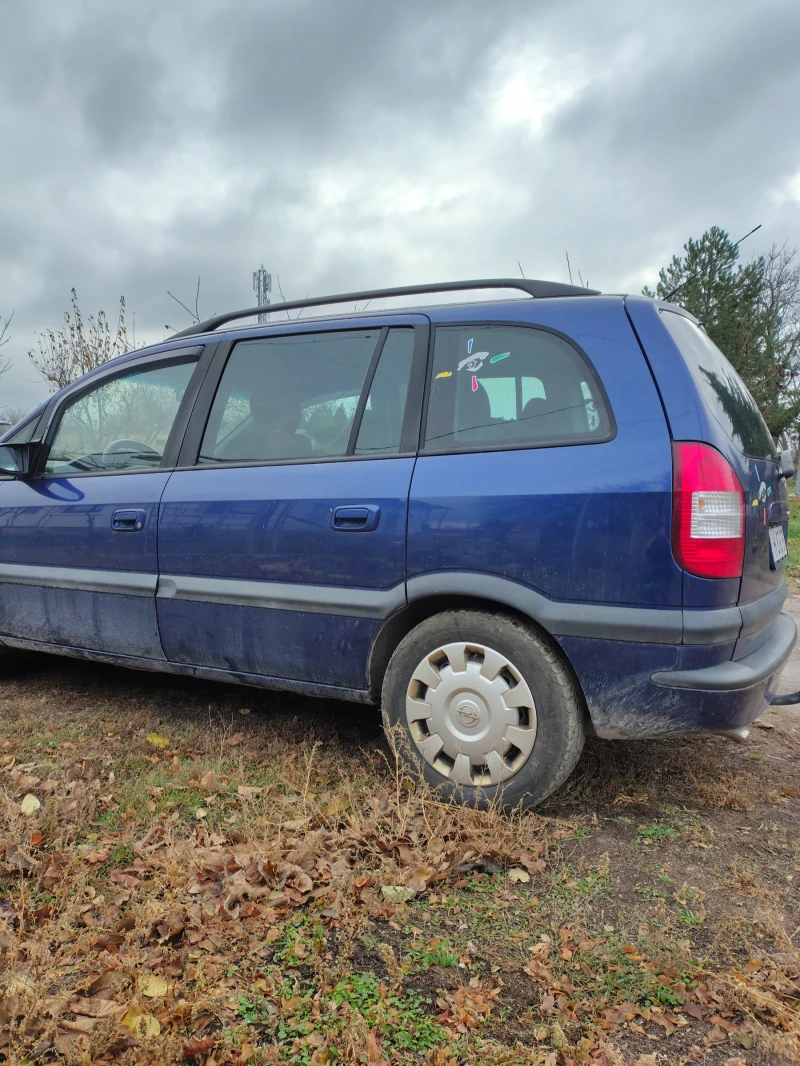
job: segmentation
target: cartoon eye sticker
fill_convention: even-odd
[[[460,371],[464,368],[474,372],[482,368],[484,360],[490,355],[489,351],[473,353],[459,363],[456,371]]]
[[[760,484],[759,493],[759,499],[761,503],[765,503],[767,499],[767,487],[763,480]]]

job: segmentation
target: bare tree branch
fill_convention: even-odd
[[[78,304],[77,292],[73,287],[71,299],[72,310],[64,313],[64,326],[59,330],[50,330],[37,334],[38,350],[29,350],[28,355],[34,366],[49,384],[54,393],[70,384],[86,373],[113,358],[131,350],[125,322],[125,298],[120,296],[118,323],[113,331],[104,310],[84,320]]]
[[[9,327],[14,315],[13,310],[11,314],[7,319],[0,318],[0,348],[9,342],[8,331]],[[8,359],[4,361],[0,361],[0,377],[10,368],[12,360]]]

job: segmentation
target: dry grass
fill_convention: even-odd
[[[374,710],[134,674],[84,664],[21,659],[15,675],[0,682],[0,1057],[10,1062],[246,1064],[427,1063],[436,1066],[467,1064],[790,1063],[800,1061],[800,955],[797,948],[800,872],[799,773],[800,717],[774,714],[747,748],[716,738],[646,744],[590,744],[570,784],[537,814],[481,812],[445,806],[395,771]]]

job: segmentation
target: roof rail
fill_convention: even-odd
[[[433,293],[482,289],[518,289],[535,298],[598,295],[600,291],[577,286],[548,281],[508,278],[448,282],[372,290],[272,304],[218,315],[195,324],[173,335],[173,339],[179,337],[186,337],[213,331],[219,327],[237,319],[263,314],[302,308],[383,298]]]

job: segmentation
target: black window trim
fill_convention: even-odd
[[[593,362],[586,352],[572,337],[560,330],[549,326],[515,320],[482,319],[451,321],[436,323],[431,332],[424,400],[420,430],[419,456],[435,456],[457,454],[504,451],[538,450],[543,448],[589,446],[608,443],[617,437],[618,427],[604,383]],[[565,341],[578,355],[590,372],[592,381],[596,384],[606,411],[609,427],[608,432],[602,436],[590,437],[584,434],[556,439],[526,443],[467,444],[441,448],[428,448],[425,444],[429,405],[432,388],[436,334],[439,329],[476,328],[481,327],[518,328],[548,333]]]
[[[338,462],[358,462],[416,457],[418,449],[422,423],[422,401],[430,348],[431,323],[426,315],[399,311],[383,325],[366,327],[353,321],[331,328],[330,324],[307,323],[311,328],[307,330],[297,329],[296,319],[282,325],[296,327],[289,330],[271,331],[260,336],[242,336],[218,341],[210,367],[202,382],[174,469],[179,471],[303,465]],[[360,331],[375,329],[379,335],[372,354],[354,417],[346,454],[334,456],[308,456],[290,459],[256,460],[229,460],[211,463],[200,463],[199,454],[215,398],[232,350],[239,343],[315,333],[338,333]],[[411,370],[398,452],[378,454],[350,452],[350,446],[356,442],[371,386],[388,332],[392,329],[414,329]]]
[[[125,361],[123,365],[111,365],[87,380],[82,378],[66,391],[55,396],[44,410],[33,442],[38,444],[33,474],[28,480],[34,481],[43,479],[96,477],[159,472],[174,469],[181,441],[203,379],[211,362],[216,343],[177,348]],[[160,464],[152,469],[146,468],[68,472],[57,474],[45,472],[45,467],[51,447],[65,410],[84,395],[114,379],[138,370],[155,369],[169,365],[180,365],[184,363],[195,363],[195,368],[180,403]]]
[[[345,453],[347,457],[355,454],[356,442],[360,431],[361,423],[368,401],[378,364],[384,349],[389,332],[389,326],[384,326],[380,331],[366,374],[355,410]]]

